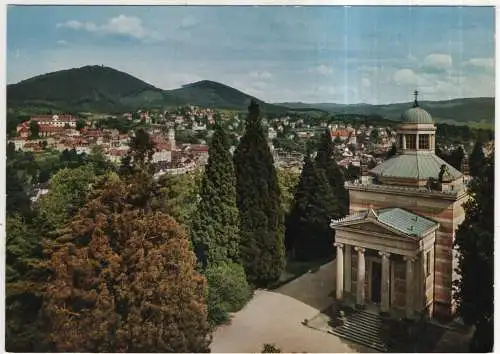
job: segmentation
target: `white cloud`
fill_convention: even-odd
[[[436,70],[447,70],[452,68],[453,66],[453,61],[450,55],[446,54],[444,54],[435,53],[429,55],[424,59],[423,66],[426,68]]]
[[[416,85],[418,82],[418,77],[415,72],[411,69],[401,69],[396,72],[395,72],[393,76],[393,80],[396,84],[403,85]]]
[[[363,88],[367,88],[371,87],[371,81],[367,78],[362,78],[362,79],[361,83]]]
[[[464,66],[478,68],[483,69],[489,72],[492,72],[494,68],[494,59],[492,58],[473,58],[468,60],[463,63]]]
[[[133,16],[120,15],[110,19],[106,24],[98,25],[92,22],[81,22],[72,20],[62,23],[56,25],[57,28],[67,28],[75,30],[83,30],[94,33],[105,35],[122,35],[141,40],[160,40],[161,36],[156,32],[147,30],[143,25],[141,19]]]
[[[271,78],[272,76],[272,74],[270,72],[266,71],[252,71],[254,72],[250,72],[249,76],[256,79],[266,80]]]
[[[329,66],[322,64],[314,68],[310,69],[310,72],[314,72],[324,76],[329,76],[333,74],[333,68]]]
[[[63,40],[58,40],[57,43],[59,45],[64,46],[68,44],[67,41]]]

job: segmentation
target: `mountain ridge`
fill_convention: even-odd
[[[101,65],[88,65],[82,67],[57,71],[35,76],[7,86],[7,105],[10,110],[29,107],[70,111],[110,113],[114,113],[145,108],[166,108],[189,104],[205,107],[246,111],[248,105],[251,99],[255,99],[260,104],[263,111],[269,113],[284,113],[288,111],[304,112],[309,110],[327,114],[377,114],[390,119],[397,119],[410,106],[412,102],[375,105],[365,104],[313,103],[295,102],[269,103],[223,83],[210,80],[202,80],[184,85],[176,89],[164,90],[122,71]],[[442,101],[423,101],[419,104],[439,120],[446,121],[466,122],[470,120],[477,122],[494,122],[494,98],[485,98],[458,98]]]

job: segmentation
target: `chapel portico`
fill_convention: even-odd
[[[382,313],[389,313],[393,310],[404,310],[407,317],[412,318],[416,312],[422,312],[429,305],[425,294],[431,290],[432,282],[427,282],[427,277],[432,271],[425,267],[431,267],[433,256],[432,252],[435,241],[435,231],[440,227],[437,223],[399,208],[391,208],[379,210],[370,210],[354,214],[340,220],[334,220],[331,225],[336,231],[337,263],[337,277],[336,296],[337,300],[342,300],[345,294],[356,294],[356,306],[362,308],[368,303],[378,304]],[[404,274],[400,273],[404,268]]]

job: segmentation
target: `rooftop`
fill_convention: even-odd
[[[371,209],[364,211],[352,214],[344,218],[337,220],[332,220],[331,227],[340,226],[344,224],[371,218],[388,227],[409,236],[417,237],[421,237],[439,225],[434,221],[421,216],[401,208],[386,208],[376,210]]]

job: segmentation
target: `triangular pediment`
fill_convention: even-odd
[[[383,233],[387,234],[388,233],[393,233],[392,231],[387,228],[377,224],[378,223],[368,220],[366,220],[366,221],[354,224],[348,225],[343,226],[350,229],[372,232]]]

